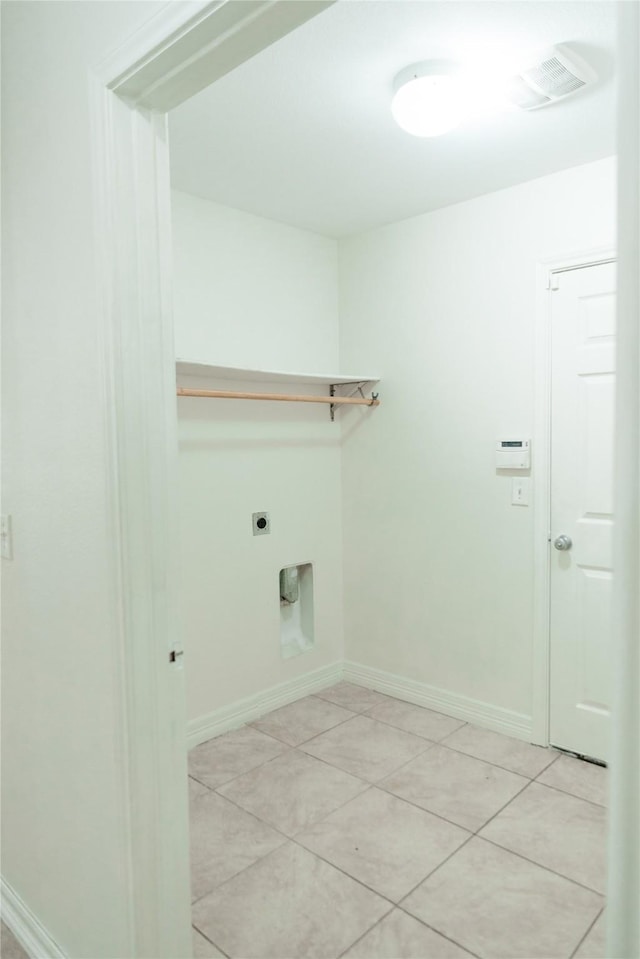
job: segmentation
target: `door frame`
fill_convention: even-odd
[[[550,543],[551,505],[551,383],[552,343],[551,337],[553,278],[561,273],[616,261],[616,252],[612,244],[604,246],[543,259],[537,264],[534,378],[534,417],[532,441],[532,453],[534,464],[532,486],[534,510],[533,521],[534,551],[533,634],[532,741],[546,747],[550,742],[550,587],[551,565]]]
[[[95,242],[99,255],[103,333],[101,345],[110,509],[112,603],[119,616],[114,648],[120,697],[120,736],[130,860],[129,880],[131,957],[189,955],[190,927],[186,791],[181,777],[186,771],[183,676],[179,665],[169,664],[169,654],[176,641],[177,588],[171,562],[175,540],[176,415],[170,281],[170,196],[166,112],[326,8],[335,0],[190,0],[169,4],[91,72],[94,172]],[[626,363],[617,393],[629,404],[624,422],[617,424],[618,449],[624,446],[626,457],[617,457],[617,500],[623,510],[616,565],[628,587],[615,595],[621,665],[615,700],[618,745],[614,760],[610,852],[610,947],[615,955],[631,955],[639,940],[638,923],[629,907],[638,891],[639,861],[632,837],[637,837],[638,784],[633,759],[638,746],[637,705],[640,695],[638,664],[639,610],[630,599],[640,580],[638,549],[640,523],[638,496],[640,407],[638,349],[640,295],[637,272],[640,213],[636,172],[640,160],[638,59],[640,51],[640,5],[620,3],[620,176],[618,341]],[[536,392],[535,447],[536,530],[544,529],[536,554],[536,625],[534,671],[534,727],[541,742],[548,738],[548,627],[541,639],[547,567],[545,449],[548,374]],[[536,351],[539,372],[545,370],[547,309],[540,306]]]
[[[208,0],[167,3],[109,57],[94,66],[89,77],[95,240],[102,334],[100,345],[111,552],[109,567],[110,606],[114,611],[114,668],[120,701],[118,734],[124,804],[123,823],[128,849],[128,956],[164,959],[192,955],[186,748],[186,704],[178,622],[177,553],[177,424],[171,292],[171,213],[167,112],[328,7],[334,0]]]

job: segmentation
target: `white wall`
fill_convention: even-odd
[[[189,719],[200,722],[221,707],[343,658],[340,426],[330,422],[327,407],[304,404],[261,403],[227,400],[179,399],[179,448],[182,602]],[[337,242],[173,191],[175,338],[178,357],[253,368],[315,372],[338,371]],[[291,659],[281,658],[278,574],[281,567],[307,562],[314,565],[315,649]],[[269,536],[252,536],[251,513],[269,510],[273,529]],[[215,384],[224,389],[283,391],[282,387],[226,380]],[[284,391],[315,392],[306,383],[284,387]]]
[[[164,5],[159,3],[2,3],[3,293],[3,512],[13,514],[14,559],[3,562],[2,721],[2,875],[70,957],[132,957],[128,847],[120,720],[121,693],[115,668],[116,614],[109,595],[105,421],[101,383],[99,309],[94,269],[95,239],[92,206],[88,69]]]
[[[291,370],[310,373],[336,372],[338,362],[337,241],[217,204],[173,190],[175,346],[178,357],[253,369]]]
[[[533,509],[510,506],[511,479],[495,474],[494,441],[502,435],[532,435],[534,394],[533,348],[536,301],[536,261],[615,243],[615,161],[609,158],[341,241],[340,246],[341,304],[341,361],[380,371],[382,404],[374,416],[364,416],[356,429],[346,427],[343,454],[345,565],[345,634],[348,659],[530,717],[532,707]]]

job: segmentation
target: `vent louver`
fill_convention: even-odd
[[[564,45],[558,45],[541,53],[537,61],[509,80],[507,94],[512,103],[522,109],[529,110],[545,106],[574,93],[593,83],[597,78],[595,71],[580,57]]]

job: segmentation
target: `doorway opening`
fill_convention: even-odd
[[[363,435],[364,435],[360,429],[359,434],[357,430],[355,435],[359,438]],[[453,450],[450,450],[451,455],[455,457],[455,449],[451,449]],[[262,503],[258,504],[255,504],[257,509],[258,508],[262,508]],[[396,587],[398,586],[398,580],[391,584]],[[452,598],[448,595],[444,597],[446,600],[450,600]],[[163,388],[165,391],[167,387],[167,383],[165,381]],[[287,561],[285,558],[284,563],[286,566]],[[167,391],[165,398],[165,400],[168,395]],[[461,708],[458,703],[458,705],[456,708]],[[169,424],[171,424],[171,421],[169,417]],[[157,778],[159,782],[161,778],[155,777]],[[454,608],[451,605],[450,608]],[[165,215],[166,213],[166,209],[165,211]],[[431,253],[434,251],[430,251]],[[397,568],[401,568],[403,567],[399,567]],[[389,672],[387,669],[387,673]],[[171,425],[170,428],[171,430]]]

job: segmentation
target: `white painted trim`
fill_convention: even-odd
[[[168,4],[110,57],[95,67],[91,80],[92,145],[97,258],[100,283],[97,301],[103,309],[102,360],[110,540],[113,546],[110,564],[114,686],[120,697],[115,747],[122,758],[119,818],[128,855],[127,900],[129,907],[126,955],[167,959],[191,954],[187,799],[183,785],[186,775],[184,674],[180,664],[170,665],[169,651],[179,645],[177,615],[175,472],[177,457],[175,381],[171,305],[171,225],[166,111],[327,7],[325,0],[250,0],[244,3],[216,2]]]
[[[6,880],[2,877],[0,881],[0,912],[2,920],[11,931],[19,943],[31,959],[67,959],[67,955],[49,933],[29,908]]]
[[[603,261],[616,259],[613,244],[606,246],[554,257],[538,261],[537,270],[534,376],[534,419],[532,443],[533,465],[533,507],[534,559],[532,692],[532,741],[541,746],[549,746],[550,627],[550,548],[551,470],[550,444],[551,410],[551,309],[553,293],[550,289],[553,274],[571,269],[587,267]]]
[[[105,78],[105,85],[133,106],[165,112],[176,107],[245,61],[332,5],[335,0],[246,0],[240,3],[229,0],[212,0],[208,2],[189,1],[185,3],[170,3],[146,24],[100,66],[100,76]]]
[[[616,470],[614,544],[613,660],[616,665],[612,716],[611,781],[608,855],[607,956],[640,957],[640,775],[638,759],[640,752],[640,314],[640,184],[638,176],[640,165],[640,4],[621,2],[618,6],[617,72],[618,76],[618,215],[619,249],[617,315]]]
[[[214,711],[201,718],[189,722],[187,728],[187,745],[189,749],[216,736],[250,722],[271,711],[335,684],[343,678],[343,662],[338,662],[277,685]]]
[[[170,303],[171,251],[170,190],[166,116],[132,109],[96,81],[92,104],[95,189],[96,243],[100,276],[99,302],[103,308],[102,361],[110,511],[112,632],[114,637],[114,682],[121,698],[118,752],[123,760],[120,789],[125,847],[129,850],[128,895],[129,916],[128,949],[131,956],[169,957],[190,954],[190,915],[187,799],[183,790],[166,786],[187,776],[183,734],[185,720],[184,670],[170,665],[169,656],[177,637],[175,556],[177,552],[175,472],[177,440],[172,318]]]
[[[384,671],[356,663],[347,661],[344,665],[344,680],[370,688],[408,702],[434,710],[445,714],[528,742],[532,742],[532,718],[528,715],[509,710]]]

